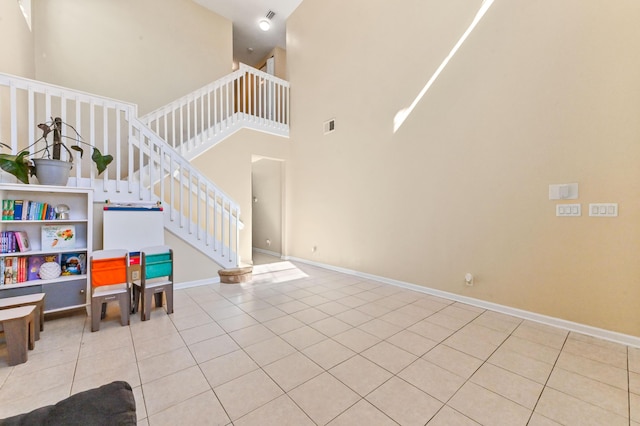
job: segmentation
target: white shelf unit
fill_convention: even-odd
[[[0,200],[26,200],[47,203],[55,207],[61,203],[70,206],[69,219],[61,220],[0,220],[0,231],[26,231],[32,249],[26,252],[0,253],[0,260],[4,261],[6,257],[56,255],[59,260],[62,253],[80,253],[86,255],[85,270],[89,271],[89,261],[93,244],[92,237],[93,223],[93,189],[85,188],[74,188],[55,186],[14,184],[0,184]],[[45,313],[80,308],[88,308],[90,297],[90,286],[89,273],[84,271],[81,275],[68,275],[49,280],[37,279],[15,284],[0,284],[0,298],[34,293],[45,292]],[[63,224],[74,225],[76,234],[74,247],[66,247],[62,249],[50,249],[42,250],[41,239],[41,230],[43,225],[61,225]]]

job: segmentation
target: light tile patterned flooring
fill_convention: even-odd
[[[117,306],[111,306],[99,332],[90,333],[90,320],[82,313],[46,321],[45,330],[25,365],[6,367],[4,344],[0,342],[0,418],[52,403],[78,392],[115,380],[126,380],[134,387],[139,425],[314,425],[558,425],[640,425],[640,350],[427,295],[306,265],[285,262],[260,267],[267,270],[247,285],[216,284],[175,291],[175,314],[169,316],[157,308],[147,323],[134,316],[129,327],[119,326]]]

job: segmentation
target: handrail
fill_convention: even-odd
[[[69,182],[70,186],[93,187],[96,192],[101,191],[108,198],[121,198],[124,193],[134,200],[161,201],[165,206],[165,227],[191,244],[225,267],[239,266],[239,246],[240,210],[238,205],[209,179],[198,171],[186,158],[138,119],[136,105],[20,77],[0,73],[0,114],[0,138],[0,142],[8,140],[13,155],[36,141],[37,124],[55,116],[77,129],[85,142],[100,149],[105,154],[114,155],[114,161],[99,178],[88,156],[75,155],[73,177]],[[32,153],[38,151],[36,146],[29,149]]]
[[[241,63],[239,69],[224,77],[145,115],[140,119],[170,145],[187,158],[193,158],[209,147],[212,139],[234,131],[243,126],[280,135],[288,135],[290,118],[289,103],[289,82]]]

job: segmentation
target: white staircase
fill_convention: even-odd
[[[278,78],[241,63],[238,70],[210,84],[168,104],[140,118],[140,120],[162,138],[185,158],[192,159],[224,139],[242,128],[248,128],[273,134],[289,137],[289,83]]]
[[[75,158],[69,186],[94,187],[94,200],[143,201],[161,201],[164,207],[165,228],[191,245],[225,268],[239,266],[239,233],[242,228],[239,205],[188,161],[243,127],[288,137],[289,129],[289,84],[284,81],[242,64],[237,71],[139,119],[136,105],[19,77],[0,73],[0,141],[11,146],[11,153],[16,154],[22,150],[37,151],[38,146],[30,146],[39,136],[37,124],[58,117],[76,128],[86,142],[113,156],[115,160],[100,177],[88,156]],[[14,182],[13,176],[2,172],[1,180]]]

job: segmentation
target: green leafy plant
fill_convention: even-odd
[[[10,154],[0,153],[0,168],[8,173],[13,175],[20,181],[26,184],[29,184],[29,177],[37,174],[31,158],[45,158],[58,160],[62,161],[61,158],[62,147],[69,155],[69,161],[73,162],[73,155],[72,150],[80,153],[81,159],[85,151],[82,146],[83,144],[92,148],[92,153],[91,158],[97,167],[98,175],[102,174],[113,160],[113,156],[109,155],[103,155],[99,149],[83,141],[81,136],[74,127],[64,122],[58,117],[57,117],[48,122],[39,124],[37,127],[42,131],[42,135],[39,139],[17,154]],[[75,134],[74,138],[62,134],[63,126],[70,128]],[[28,150],[43,140],[45,141],[44,147],[40,148],[32,154]],[[0,146],[12,149],[8,145],[0,142]],[[53,139],[49,140],[50,133],[53,133]],[[75,144],[67,144],[67,141],[73,141]]]

